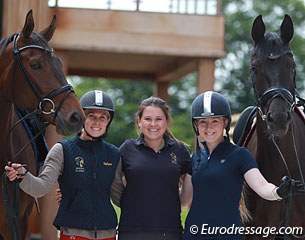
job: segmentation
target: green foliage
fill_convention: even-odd
[[[226,27],[226,47],[227,57],[216,62],[216,89],[220,91],[229,98],[233,112],[236,113],[241,111],[247,106],[256,104],[255,103],[250,76],[250,56],[253,45],[251,35],[251,30],[253,21],[258,15],[262,15],[266,26],[266,31],[276,32],[279,33],[280,26],[285,14],[290,14],[294,23],[295,34],[291,43],[291,47],[294,53],[297,67],[297,87],[300,92],[304,92],[305,85],[304,81],[305,75],[304,69],[305,63],[304,32],[304,19],[303,14],[305,10],[304,0],[295,0],[285,1],[271,0],[267,1],[263,0],[254,0],[256,1],[244,0],[233,1],[227,0],[222,0],[223,13],[226,19],[225,29]]]
[[[185,222],[189,209],[185,207],[182,207],[181,212],[181,220],[183,228],[185,227]],[[113,206],[116,212],[118,220],[119,218],[120,220],[121,210],[121,209],[115,205],[113,203]]]

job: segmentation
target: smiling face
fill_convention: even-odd
[[[106,132],[107,126],[110,121],[110,115],[108,111],[104,110],[85,110],[86,117],[84,125],[85,132],[84,130],[81,135],[81,139],[86,140],[90,140],[93,138],[91,137],[97,138],[101,136]]]
[[[168,122],[164,112],[163,111],[160,107],[152,106],[147,106],[143,111],[142,116],[137,118],[137,124],[141,132],[143,133],[145,141],[148,144],[152,142],[158,143],[163,141],[163,136],[166,131],[168,126]]]
[[[206,118],[198,119],[197,118],[196,123],[200,137],[206,142],[209,148],[211,148],[210,147],[214,149],[219,143],[223,141],[224,137],[223,135],[225,127],[226,127],[228,123],[228,119],[223,117],[218,117],[216,118]]]

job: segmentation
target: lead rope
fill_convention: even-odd
[[[304,177],[302,172],[302,168],[300,164],[300,161],[299,156],[297,152],[296,146],[295,139],[294,131],[292,131],[292,136],[294,148],[294,150],[296,154],[296,158],[297,162],[300,175],[303,183],[304,183]],[[304,234],[300,236],[295,236],[297,235],[293,234],[292,233],[293,237],[300,239],[305,237],[305,232]],[[292,130],[294,130],[294,123],[292,126]]]

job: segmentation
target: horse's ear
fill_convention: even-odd
[[[281,37],[285,43],[289,43],[290,42],[292,38],[294,33],[294,29],[293,22],[291,18],[288,14],[285,14],[285,16],[280,28],[281,32]]]
[[[258,15],[260,16],[257,16],[253,23],[252,28],[252,39],[253,39],[255,43],[257,43],[264,37],[265,31],[265,25],[262,18],[262,15]]]
[[[52,21],[48,27],[40,32],[41,35],[48,41],[50,41],[55,31],[56,27],[56,15],[54,15]]]
[[[25,39],[29,38],[29,37],[31,34],[34,28],[34,24],[33,13],[31,9],[27,14],[24,26],[21,32],[21,37],[23,37]]]

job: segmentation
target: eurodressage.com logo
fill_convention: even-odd
[[[235,226],[234,224],[230,227],[211,227],[210,228],[208,224],[202,224],[201,226],[193,225],[191,225],[189,230],[192,235],[198,235],[196,234],[205,235],[237,235],[235,234],[244,235],[260,235],[265,238],[269,236],[282,235],[293,235],[295,236],[300,235],[298,236],[303,235],[303,228],[301,227],[282,227],[278,229],[275,227],[243,227]]]

